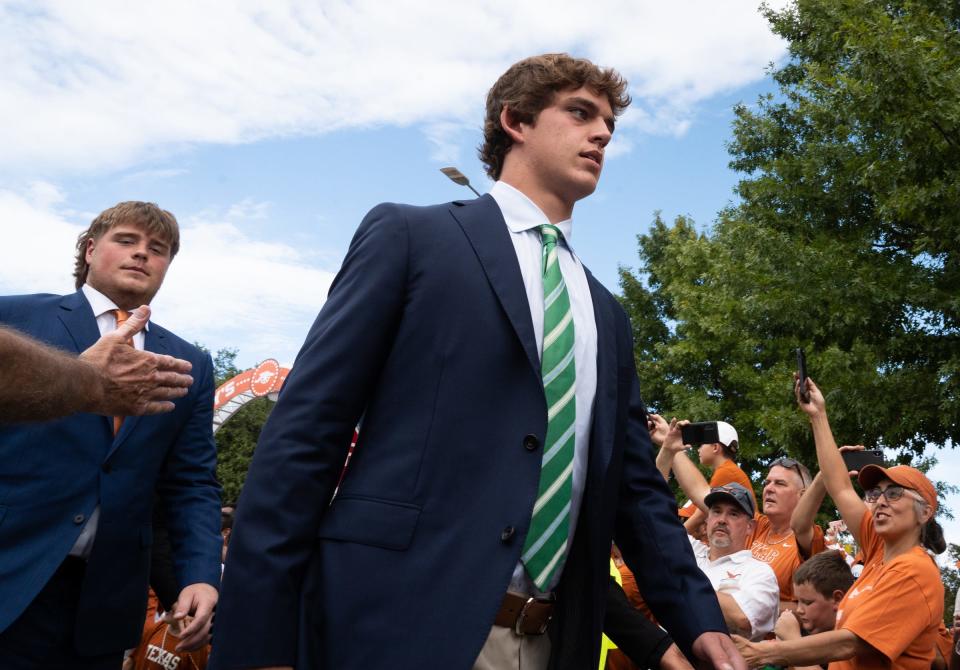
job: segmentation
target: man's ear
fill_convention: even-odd
[[[835,607],[839,605],[840,601],[842,600],[845,595],[845,592],[839,589],[835,589],[832,594],[832,600]]]
[[[89,264],[91,260],[93,250],[95,246],[95,239],[91,237],[87,240],[86,244],[85,255],[85,261]]]
[[[515,144],[520,144],[524,142],[522,124],[515,116],[506,104],[501,110],[500,117],[501,126]]]

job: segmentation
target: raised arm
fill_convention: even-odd
[[[823,479],[822,473],[818,472],[799,500],[791,517],[790,525],[795,535],[798,547],[803,557],[810,557],[814,536],[813,523],[826,494],[826,489]]]
[[[847,469],[833,436],[829,423],[823,395],[813,380],[807,379],[810,402],[802,402],[799,393],[799,381],[795,386],[795,391],[800,408],[807,414],[810,420],[815,442],[819,467],[827,493],[830,495],[842,517],[858,544],[860,543],[859,531],[860,523],[867,508],[856,492],[849,478]]]

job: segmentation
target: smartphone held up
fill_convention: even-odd
[[[810,403],[810,398],[808,384],[808,380],[805,354],[802,348],[796,348],[797,366],[797,377],[799,385],[799,393],[801,401],[805,403]]]

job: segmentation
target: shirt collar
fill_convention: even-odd
[[[102,293],[87,283],[85,283],[81,288],[92,309],[95,318],[99,318],[103,314],[119,309],[115,303]],[[144,329],[149,331],[149,320]]]
[[[489,191],[490,195],[494,198],[500,208],[509,230],[514,233],[518,233],[536,228],[541,225],[550,224],[549,219],[536,204],[518,189],[502,181],[497,181]],[[572,230],[572,218],[553,224],[559,229],[568,248],[571,246]]]

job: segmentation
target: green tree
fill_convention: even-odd
[[[697,420],[725,417],[737,426],[747,467],[756,473],[773,453],[785,452],[815,463],[809,428],[791,398],[796,346],[806,349],[810,374],[824,389],[838,441],[897,449],[904,461],[923,454],[926,447],[950,445],[960,416],[960,96],[960,12],[956,3],[935,1],[799,0],[783,11],[763,10],[773,29],[789,42],[790,60],[771,74],[779,92],[762,97],[755,106],[737,106],[730,149],[733,167],[744,175],[736,188],[740,201],[722,211],[712,229],[702,232],[685,216],[668,225],[657,215],[649,231],[639,237],[640,272],[620,271],[624,303],[633,318],[637,360],[646,397],[656,409]]]

